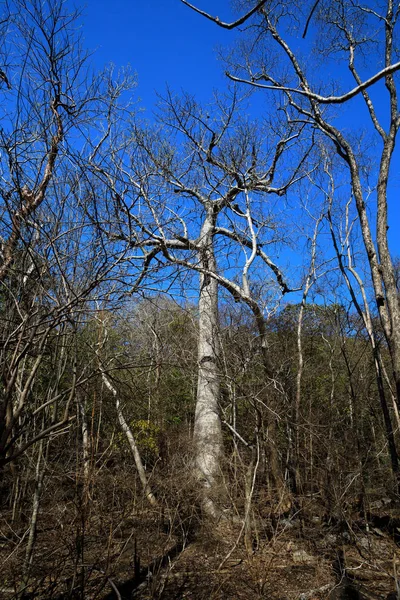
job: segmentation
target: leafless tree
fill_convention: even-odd
[[[282,197],[295,182],[302,178],[309,167],[311,140],[305,140],[294,167],[282,169],[295,142],[302,139],[303,125],[287,123],[285,114],[281,120],[270,124],[270,143],[265,144],[252,123],[238,118],[238,100],[235,92],[229,104],[218,99],[216,109],[203,109],[190,97],[179,98],[168,92],[159,115],[160,125],[153,131],[137,124],[132,132],[133,150],[122,158],[112,180],[110,168],[106,177],[111,189],[115,217],[111,228],[102,227],[108,238],[123,242],[141,254],[145,265],[158,264],[169,270],[173,266],[200,273],[199,305],[198,379],[194,436],[197,476],[205,489],[204,506],[210,514],[217,514],[212,496],[216,494],[221,473],[222,437],[218,404],[220,397],[220,355],[218,329],[218,285],[224,286],[236,300],[244,302],[254,314],[259,330],[267,377],[273,378],[267,344],[265,319],[262,306],[254,297],[250,274],[258,265],[267,270],[282,294],[290,291],[281,271],[263,248],[275,229],[268,213],[267,196]],[[241,284],[228,274],[232,260],[241,265]]]
[[[398,456],[395,439],[394,429],[386,395],[385,384],[385,368],[376,330],[376,323],[373,318],[365,283],[362,276],[356,267],[351,245],[351,239],[354,222],[350,220],[350,213],[351,199],[346,203],[345,212],[343,234],[340,234],[340,227],[335,226],[335,219],[333,213],[333,205],[335,193],[335,184],[334,179],[326,163],[325,170],[329,177],[329,188],[325,191],[328,202],[327,216],[332,240],[338,264],[354,306],[365,328],[371,347],[376,378],[378,394],[384,420],[393,474],[398,488],[399,470]],[[393,403],[393,410],[399,428],[398,409],[390,382],[388,380],[388,390],[392,397]]]
[[[105,133],[100,128],[103,116],[114,113],[116,94],[110,95],[110,70],[90,79],[75,27],[77,13],[67,11],[64,3],[56,1],[42,2],[17,1],[10,4],[3,53],[8,56],[7,77],[9,84],[1,93],[9,95],[4,105],[0,135],[1,158],[0,162],[1,188],[0,218],[2,227],[0,244],[1,334],[0,465],[12,462],[33,444],[70,423],[70,409],[74,402],[77,380],[72,355],[66,350],[77,316],[92,292],[104,285],[118,258],[99,251],[100,241],[87,216],[86,206],[90,202],[93,186],[85,167],[94,146]],[[55,371],[60,375],[48,387],[45,397],[38,396],[33,402],[33,392],[47,366],[51,348],[60,359]],[[72,369],[71,386],[59,390],[59,383],[65,369]],[[131,85],[131,80],[127,77],[117,93]],[[99,128],[92,128],[95,118]],[[50,416],[52,406],[57,411]]]
[[[251,25],[239,51],[229,58],[229,79],[278,96],[291,112],[291,118],[308,126],[319,132],[328,140],[330,152],[335,153],[347,176],[351,194],[355,202],[359,224],[372,278],[375,299],[385,337],[390,350],[397,405],[400,406],[400,313],[394,261],[389,248],[388,235],[388,213],[390,182],[390,172],[393,167],[396,140],[400,123],[398,100],[398,84],[397,73],[400,68],[398,50],[395,41],[398,27],[399,5],[391,0],[384,3],[356,3],[343,0],[297,3],[275,3],[268,0],[253,5],[250,9],[248,3],[243,3],[243,16],[231,23],[226,23],[184,0],[186,5],[223,28],[232,29],[244,24]],[[359,111],[378,145],[370,161],[378,166],[366,170],[365,150],[354,135],[348,133],[349,126],[339,124],[332,107],[348,104],[352,99],[354,110]],[[335,75],[326,80],[327,70],[320,66],[325,62],[335,65]],[[385,107],[377,102],[371,92],[374,85],[385,100]],[[354,83],[349,91],[340,92],[350,75]],[[372,232],[376,222],[376,234]],[[337,175],[343,180],[344,173]]]

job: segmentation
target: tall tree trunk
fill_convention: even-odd
[[[207,514],[214,517],[218,516],[215,499],[221,472],[221,459],[223,452],[223,443],[218,404],[220,392],[219,367],[218,316],[218,284],[216,279],[207,274],[200,275],[199,314],[198,363],[198,380],[194,432],[195,465],[197,478],[201,484],[203,492],[203,508]],[[199,259],[201,267],[208,271],[216,272],[216,264],[213,245],[214,216],[210,207],[201,231],[201,249],[199,253]]]
[[[81,420],[82,451],[83,465],[83,473],[85,488],[87,488],[89,484],[90,472],[90,451],[89,432],[86,411],[86,402],[83,401],[79,394],[77,394],[77,402]]]

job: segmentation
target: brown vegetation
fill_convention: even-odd
[[[264,119],[248,119],[237,86],[205,108],[189,95],[176,96],[168,89],[152,124],[142,121],[123,100],[135,83],[126,71],[116,77],[111,68],[92,77],[77,37],[76,19],[59,0],[14,0],[5,5],[0,53],[9,70],[0,70],[0,93],[5,96],[0,143],[1,191],[0,294],[0,598],[11,599],[262,599],[281,600],[400,599],[400,483],[399,468],[400,320],[398,266],[388,247],[388,188],[399,121],[394,36],[400,11],[390,0],[372,8],[350,1],[305,2],[301,7],[283,2],[245,3],[242,17],[230,24],[198,10],[204,17],[229,30],[251,21],[257,39],[230,57],[231,80],[279,95]],[[308,37],[314,19],[318,29],[309,49],[348,67],[358,87],[341,95],[315,91],[306,67],[285,41]],[[328,107],[360,98],[382,150],[370,149],[371,167],[352,137],[343,134]],[[390,106],[385,130],[369,96],[371,86],[384,83]],[[357,71],[353,57],[366,44],[380,65],[372,75]],[[279,49],[271,62],[267,51],[272,41]],[[365,202],[376,193],[376,211]]]

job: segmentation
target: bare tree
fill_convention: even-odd
[[[376,303],[385,337],[390,351],[398,407],[400,403],[400,311],[394,262],[390,252],[388,240],[388,190],[390,186],[390,170],[393,165],[395,145],[400,123],[396,74],[400,67],[395,39],[398,26],[399,6],[391,0],[364,4],[338,0],[297,5],[265,1],[243,9],[243,16],[233,23],[226,23],[183,0],[182,2],[223,28],[232,29],[246,22],[252,24],[250,37],[241,46],[242,56],[236,60],[234,56],[229,59],[229,78],[253,88],[281,95],[282,103],[290,112],[291,118],[306,124],[323,135],[347,172],[351,193],[355,201],[359,224],[372,278]],[[357,103],[353,106],[369,120],[370,131],[379,143],[379,150],[370,158],[378,166],[367,171],[363,156],[364,150],[346,131],[347,127],[338,125],[331,107],[347,103],[354,98]],[[319,61],[334,60],[336,77],[326,80],[326,71],[309,59],[313,52]],[[379,86],[380,93],[385,94],[386,108],[378,106],[370,92],[371,86]],[[356,86],[347,91],[337,93],[347,78],[349,72]],[[375,201],[374,215],[370,218],[371,190]],[[313,36],[306,34],[312,27],[315,31]],[[376,221],[376,235],[372,233]],[[368,65],[364,58],[369,55]]]
[[[102,116],[114,113],[116,96],[110,97],[110,71],[90,79],[75,27],[76,13],[67,11],[62,2],[17,1],[11,5],[3,51],[8,54],[7,75],[11,88],[1,92],[9,94],[0,132],[1,161],[0,168],[2,182],[0,216],[2,226],[0,252],[1,317],[2,321],[0,366],[2,381],[0,396],[0,465],[12,462],[34,443],[56,430],[69,425],[77,380],[68,352],[61,356],[57,371],[72,368],[71,387],[59,391],[57,381],[48,387],[47,395],[32,401],[33,390],[47,366],[51,348],[61,350],[71,331],[69,327],[93,291],[100,288],[112,271],[117,258],[99,251],[99,239],[85,211],[94,185],[86,176],[85,159],[104,132],[100,130]],[[50,417],[50,408],[57,405],[57,418]],[[129,77],[116,94],[131,84]],[[99,128],[92,128],[95,117]]]
[[[328,207],[327,216],[332,240],[338,264],[351,297],[354,306],[366,330],[371,347],[376,378],[378,394],[384,420],[393,475],[398,489],[399,483],[399,463],[392,420],[386,396],[385,385],[385,370],[384,363],[377,338],[376,326],[371,313],[370,303],[363,279],[356,267],[351,246],[351,238],[353,223],[350,222],[350,212],[351,198],[347,204],[345,210],[344,234],[340,237],[339,228],[335,226],[332,208],[335,191],[334,180],[326,163],[325,170],[329,176],[329,188],[326,192],[328,199]],[[393,397],[393,409],[397,419],[397,427],[399,426],[398,419],[398,408],[389,382],[388,388]]]
[[[109,239],[123,241],[142,254],[145,265],[160,264],[168,268],[172,265],[200,274],[199,303],[198,378],[194,438],[197,476],[204,489],[204,506],[209,514],[217,515],[213,497],[218,492],[221,473],[222,437],[218,404],[220,397],[220,355],[218,329],[218,286],[222,285],[239,301],[246,303],[255,315],[260,337],[267,377],[272,378],[263,310],[252,293],[250,274],[258,263],[268,270],[280,291],[286,293],[289,289],[280,270],[263,248],[268,232],[273,230],[264,198],[270,195],[283,196],[289,187],[303,177],[308,165],[310,146],[305,145],[293,168],[279,172],[295,142],[302,138],[303,125],[288,124],[284,114],[282,120],[270,125],[270,144],[264,146],[253,124],[238,118],[236,93],[229,105],[220,101],[214,116],[199,106],[188,95],[181,100],[168,92],[160,117],[161,127],[153,131],[136,125],[133,134],[135,145],[127,157],[119,159],[119,175],[107,175],[116,214],[120,215],[111,228],[102,227]],[[230,268],[229,252],[241,266],[242,285],[223,273]]]

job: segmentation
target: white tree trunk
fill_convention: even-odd
[[[198,381],[194,433],[196,476],[201,484],[203,491],[203,508],[210,516],[217,516],[218,512],[215,505],[215,497],[221,472],[221,459],[223,451],[222,433],[218,405],[220,390],[219,372],[218,315],[218,284],[215,278],[203,273],[200,277],[199,312],[198,365]],[[213,246],[213,216],[209,214],[204,222],[201,233],[201,243],[202,247],[199,258],[201,267],[209,271],[216,272],[216,267]]]
[[[86,405],[79,396],[78,393],[77,401],[81,419],[82,450],[83,456],[83,474],[84,478],[85,486],[88,486],[89,482],[90,472],[90,452],[89,433],[86,412]]]

